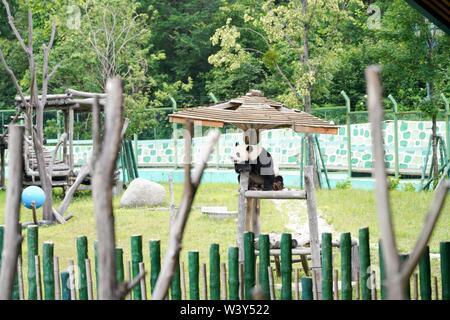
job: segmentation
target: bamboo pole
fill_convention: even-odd
[[[322,233],[322,300],[333,300],[333,279],[332,258],[332,244],[331,233]]]
[[[182,298],[181,286],[180,277],[180,266],[179,259],[177,259],[176,264],[174,278],[173,276],[171,287],[171,299],[174,300],[181,300]]]
[[[431,300],[432,298],[431,279],[431,267],[430,262],[429,247],[427,246],[422,255],[419,261],[419,263],[420,295],[422,300]]]
[[[333,299],[335,300],[339,300],[339,272],[336,268],[333,273]]]
[[[87,290],[87,300],[93,300],[93,285],[92,276],[91,263],[89,258],[85,259],[86,280]]]
[[[258,243],[259,257],[259,273],[260,273],[259,277],[261,289],[266,299],[270,297],[270,291],[268,271],[268,266],[270,266],[270,251],[269,236],[266,234],[260,234]]]
[[[139,265],[139,274],[144,274],[144,276],[141,277],[140,282],[141,296],[141,300],[147,300],[147,293],[145,277],[145,268],[144,262],[140,262]]]
[[[133,277],[132,276],[132,268],[131,261],[128,260],[127,263],[127,278],[129,282],[131,282]],[[131,290],[126,297],[127,300],[132,300],[133,296],[133,291]]]
[[[208,292],[207,279],[207,275],[206,264],[204,263],[202,263],[201,268],[201,281],[202,291],[202,295],[201,299],[204,300],[208,300]]]
[[[75,273],[75,265],[73,260],[69,260],[69,278],[70,286],[69,284],[70,292],[70,300],[76,300],[76,292]]]
[[[125,281],[124,258],[123,260],[123,249],[121,248],[117,248],[115,249],[116,267],[116,278],[118,283],[124,283]]]
[[[291,234],[283,233],[281,237],[281,269],[282,279],[281,300],[292,300],[292,239]]]
[[[37,254],[34,258],[35,263],[36,277],[36,300],[42,300],[42,291],[41,280],[40,261],[40,256],[38,255]]]
[[[239,265],[239,300],[243,300],[245,299],[244,290],[245,292],[245,287],[244,270],[244,264],[240,262]]]
[[[295,269],[295,300],[299,300],[300,298],[300,283],[299,285],[300,279],[300,269]]]
[[[360,280],[361,300],[371,300],[370,281],[371,270],[370,261],[370,257],[369,234],[369,230],[367,227],[359,229],[359,246],[360,268]]]
[[[43,242],[43,270],[44,290],[44,294],[45,300],[55,300],[55,289],[54,268],[53,264],[54,258],[54,244],[51,242]]]
[[[187,284],[185,272],[185,264],[183,261],[181,264],[180,272],[181,270],[180,279],[181,277],[181,281],[182,287],[181,285],[182,293],[181,291],[182,296],[182,300],[187,300]]]
[[[229,300],[238,300],[239,298],[239,258],[238,247],[230,247],[228,250],[228,265],[229,275],[228,279],[229,295]]]
[[[220,274],[221,272],[221,283],[220,281],[221,287],[221,300],[226,300],[228,299],[227,284],[227,270],[226,265],[225,263],[221,263]]]
[[[53,265],[54,269],[53,271],[54,275],[55,291],[55,300],[61,300],[61,293],[60,276],[59,257],[55,256],[54,255],[54,260]]]
[[[153,293],[156,284],[161,268],[160,245],[160,241],[158,240],[152,240],[149,242],[150,264],[150,278],[151,292]]]
[[[199,252],[197,251],[189,251],[188,255],[189,269],[189,299],[192,300],[199,300]]]
[[[140,235],[134,235],[132,236],[131,237],[131,252],[132,260],[131,258],[132,270],[132,274],[133,278],[137,277],[140,272],[139,265],[143,260],[142,251],[142,236]],[[134,287],[133,290],[133,299],[136,300],[142,300],[141,291],[141,287],[140,283]]]
[[[435,300],[439,300],[439,296],[438,283],[438,279],[435,275],[433,279],[434,281],[434,294]]]
[[[415,300],[419,300],[419,282],[418,278],[419,278],[417,273],[415,272],[413,276],[413,289],[414,287],[413,294],[413,299]]]
[[[36,289],[36,271],[34,261],[34,257],[39,254],[39,227],[36,225],[32,225],[27,227],[27,237],[28,259],[28,300],[36,300],[37,296]]]
[[[441,275],[442,295],[442,299],[445,300],[450,300],[450,242],[440,242],[440,259]]]
[[[24,289],[25,291],[24,284],[23,275],[22,260],[20,256],[19,256],[17,264],[18,283],[19,293],[19,299],[21,300],[25,300]]]
[[[210,300],[220,300],[220,263],[219,244],[211,244],[210,249],[210,269],[209,267],[210,277],[209,283],[210,287]]]
[[[351,233],[342,233],[340,238],[341,260],[341,286],[342,300],[352,300],[352,273],[351,266],[352,262],[351,251]]]
[[[244,235],[244,279],[245,283],[244,288],[244,296],[246,300],[251,300],[252,296],[252,291],[255,285],[255,259],[254,238],[254,234],[251,232],[245,232]]]
[[[77,255],[78,277],[78,284],[79,300],[88,300],[87,276],[86,273],[86,262],[85,262],[88,257],[88,241],[86,236],[80,236],[76,238]]]
[[[62,300],[71,300],[70,285],[69,271],[64,271],[62,272],[61,273],[62,292]]]
[[[273,271],[271,266],[268,266],[269,283],[270,291],[270,300],[275,300],[276,298],[275,293],[275,289],[274,280]]]
[[[304,300],[312,300],[314,299],[313,286],[313,279],[309,277],[302,277],[301,280],[301,288],[302,286],[301,299]]]

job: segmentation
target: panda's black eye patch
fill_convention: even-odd
[[[240,153],[238,151],[237,153],[237,157],[240,157]]]

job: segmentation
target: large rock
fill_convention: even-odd
[[[161,205],[166,202],[166,192],[164,187],[157,183],[147,180],[141,178],[137,178],[131,182],[126,190],[123,194],[121,198],[120,205],[122,207],[140,207]]]

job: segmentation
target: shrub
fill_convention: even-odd
[[[336,189],[343,190],[351,189],[352,184],[350,179],[345,181],[339,182],[336,183]]]

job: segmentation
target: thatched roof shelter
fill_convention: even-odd
[[[222,127],[226,124],[230,124],[235,126],[244,130],[253,129],[259,130],[264,129],[291,128],[297,132],[327,134],[337,134],[337,126],[305,112],[289,109],[281,103],[269,99],[263,96],[262,92],[258,90],[250,90],[246,95],[210,106],[202,107],[190,108],[168,115],[171,122],[184,124],[187,120],[196,121],[201,121],[203,126],[218,127]]]

